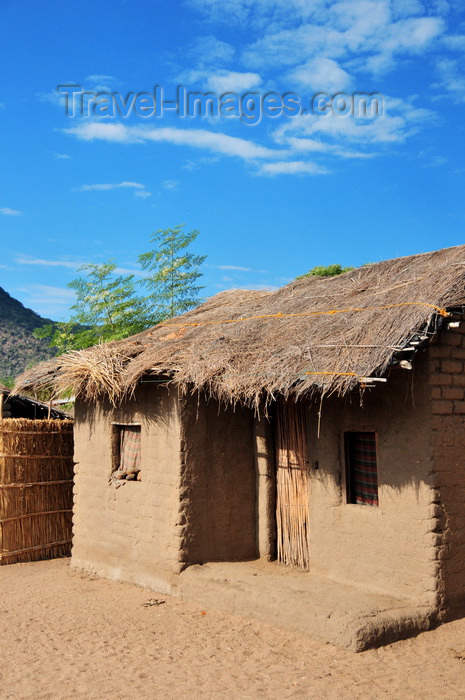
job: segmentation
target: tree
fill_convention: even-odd
[[[72,315],[68,322],[49,324],[34,331],[36,337],[47,338],[58,354],[73,350],[82,349],[98,343],[121,339],[137,333],[196,306],[199,302],[198,295],[203,287],[196,284],[201,274],[199,268],[207,256],[197,256],[187,251],[188,246],[197,238],[198,231],[184,232],[182,224],[173,229],[157,230],[149,239],[158,246],[138,257],[138,263],[148,275],[138,282],[134,282],[134,275],[118,275],[116,264],[112,261],[101,264],[85,264],[78,269],[86,273],[85,277],[79,277],[67,285],[76,292],[76,303],[71,307]],[[149,291],[145,295],[138,291],[138,285]]]
[[[330,277],[337,276],[346,272],[352,271],[355,268],[351,266],[343,267],[339,264],[333,264],[326,266],[316,266],[307,272],[297,277],[297,279],[301,279],[312,276],[319,277]]]
[[[58,354],[74,349],[82,349],[101,342],[120,339],[144,330],[148,325],[148,319],[142,299],[136,295],[134,275],[116,275],[117,266],[113,261],[101,264],[87,264],[78,268],[88,274],[71,282],[67,285],[76,292],[76,302],[70,309],[74,312],[69,322],[50,324],[35,330],[36,337],[49,339],[50,345],[56,348]]]
[[[133,274],[125,275],[115,275],[117,268],[114,262],[84,265],[79,269],[87,271],[87,277],[74,280],[69,284],[70,288],[76,290],[77,302],[70,308],[75,312],[73,319],[75,324],[88,325],[92,328],[81,331],[87,340],[89,345],[110,340],[117,340],[144,330],[147,325],[147,318],[142,300],[136,292]]]
[[[152,307],[154,323],[186,312],[199,304],[198,294],[204,288],[195,284],[202,274],[199,269],[206,257],[192,254],[185,249],[197,238],[199,232],[195,230],[185,233],[183,224],[171,229],[159,230],[152,234],[150,241],[157,246],[137,258],[142,268],[149,274],[141,281],[150,292],[146,299],[147,303]]]

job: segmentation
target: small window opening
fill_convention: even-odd
[[[347,493],[347,503],[373,506],[378,506],[378,483],[376,441],[376,432],[346,432],[345,438],[346,477]]]
[[[137,481],[141,480],[141,425],[113,425],[112,446],[112,478],[118,480]]]

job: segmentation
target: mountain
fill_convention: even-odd
[[[35,338],[33,334],[33,329],[53,322],[43,318],[33,311],[24,307],[22,303],[12,297],[0,287],[0,378],[15,377],[30,365],[53,356],[53,352],[48,346],[48,341]]]

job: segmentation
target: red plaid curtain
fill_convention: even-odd
[[[367,432],[355,432],[348,433],[349,451],[349,479],[350,501],[353,503],[374,506],[378,506],[378,482],[376,448],[376,437],[375,433]]]
[[[138,426],[126,426],[121,428],[120,455],[120,470],[130,472],[131,470],[140,469],[141,453],[141,428]]]

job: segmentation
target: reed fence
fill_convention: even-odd
[[[69,555],[71,549],[72,527],[73,448],[73,422],[68,420],[36,420],[7,418],[0,421],[0,565]]]

